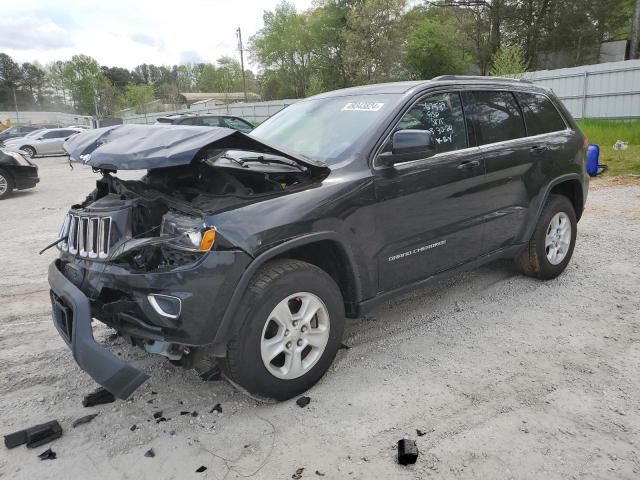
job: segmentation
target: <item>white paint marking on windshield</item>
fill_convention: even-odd
[[[380,110],[384,105],[384,103],[370,102],[349,102],[340,110],[345,111],[363,111],[374,112]]]

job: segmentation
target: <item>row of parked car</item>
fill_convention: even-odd
[[[39,182],[37,166],[30,161],[34,156],[43,156],[62,155],[66,154],[63,145],[66,140],[88,128],[83,126],[56,127],[52,125],[26,125],[12,127],[0,133],[0,200],[7,197],[15,189],[19,190],[32,188]],[[221,127],[233,129],[246,133],[250,132],[254,127],[249,121],[236,116],[224,115],[176,114],[157,118],[156,124],[169,125]]]

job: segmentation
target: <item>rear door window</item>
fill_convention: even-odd
[[[211,116],[213,117],[200,117],[202,121],[204,126],[217,127],[223,126],[220,121],[219,117],[215,117]]]
[[[225,117],[224,120],[228,127],[243,132],[247,133],[253,130],[253,126],[242,120],[238,118],[232,117]]]
[[[479,145],[483,145],[516,139],[525,137],[525,130],[524,123],[520,109],[512,93],[507,91],[474,91],[471,96],[474,102],[471,109],[476,127],[476,133]]]
[[[552,102],[546,96],[539,94],[516,92],[516,96],[523,112],[528,134],[530,136],[565,130],[567,128],[565,122]]]
[[[435,144],[435,152],[440,153],[467,148],[467,137],[462,106],[459,94],[455,92],[449,93],[441,93],[429,94],[417,101],[401,119],[395,130],[414,129],[431,131]]]

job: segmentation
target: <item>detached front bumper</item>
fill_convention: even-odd
[[[126,363],[94,340],[92,329],[91,307],[88,298],[70,281],[64,276],[59,267],[59,259],[49,265],[48,278],[50,285],[54,324],[59,333],[70,348],[77,363],[86,372],[98,383],[118,398],[125,399],[150,377]]]

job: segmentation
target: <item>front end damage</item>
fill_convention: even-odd
[[[170,130],[162,127],[164,142],[151,148],[148,139],[158,133],[153,127],[147,127],[148,136],[138,128],[126,135],[107,128],[101,142],[94,139],[89,144],[82,136],[66,147],[72,158],[81,159],[102,174],[95,188],[82,203],[72,206],[65,218],[56,243],[61,255],[48,269],[54,322],[60,334],[71,349],[78,364],[97,381],[119,398],[126,398],[149,377],[117,358],[93,339],[91,321],[96,319],[112,327],[149,352],[163,355],[184,368],[194,368],[212,344],[236,285],[252,259],[251,255],[230,243],[212,221],[216,213],[233,210],[253,202],[312,187],[323,175],[318,165],[299,162],[289,154],[277,151],[273,146],[258,146],[255,139],[245,141],[252,150],[243,150],[242,137],[233,132],[214,132],[215,140],[210,142],[212,129],[197,132],[201,137],[194,140],[191,127],[179,131],[176,139],[166,138]],[[147,169],[147,174],[139,180],[123,180],[114,175],[118,167],[129,169]],[[129,157],[120,151],[122,141],[130,143],[129,135],[139,140]],[[149,156],[159,157],[165,145],[170,159],[149,163]],[[183,141],[191,154],[181,155],[179,146]],[[230,135],[237,139],[230,144]]]

